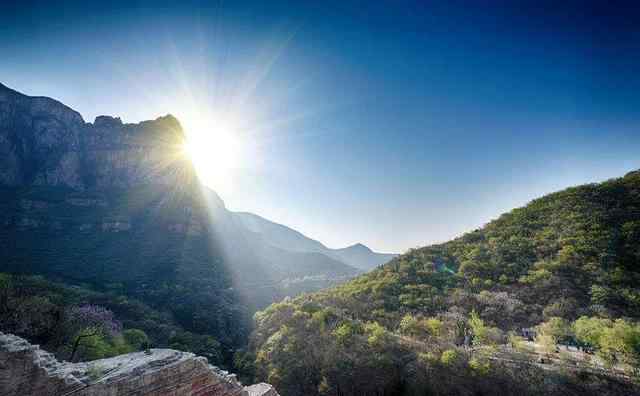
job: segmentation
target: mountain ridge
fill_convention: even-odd
[[[396,254],[382,253],[378,253],[373,251],[362,243],[357,243],[343,248],[333,249],[328,247],[317,240],[307,237],[302,233],[285,225],[277,223],[255,214],[247,212],[233,212],[234,216],[249,229],[262,235],[268,243],[274,246],[295,251],[307,251],[321,253],[363,271],[368,271],[388,261],[397,256]]]

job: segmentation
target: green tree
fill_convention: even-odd
[[[559,317],[551,317],[549,320],[538,325],[538,333],[539,335],[551,337],[554,344],[565,342],[569,341],[573,336],[573,332],[570,323],[564,319]]]
[[[148,346],[150,342],[149,338],[145,332],[141,330],[137,329],[127,329],[122,332],[122,336],[124,340],[133,350],[138,351],[143,349]]]
[[[468,323],[471,329],[473,336],[474,342],[481,344],[486,344],[490,343],[489,332],[490,329],[485,324],[476,311],[474,310],[471,311]]]
[[[365,325],[365,333],[367,337],[368,344],[371,346],[379,349],[385,346],[389,342],[389,337],[388,333],[385,328],[376,322],[370,322]]]
[[[460,354],[454,349],[448,349],[443,352],[441,356],[440,361],[443,365],[448,366],[454,365],[458,360],[460,356]]]
[[[410,336],[419,336],[423,334],[424,329],[421,325],[419,320],[411,314],[406,314],[400,322],[399,327],[400,332],[405,335]]]
[[[640,325],[630,323],[622,319],[618,319],[609,327],[603,330],[599,340],[599,353],[610,366],[620,361],[633,367],[638,367],[638,360],[640,356]]]
[[[578,341],[589,346],[597,348],[601,345],[600,341],[605,330],[607,328],[612,326],[612,321],[608,319],[597,318],[593,318],[585,316],[582,316],[571,325]]]

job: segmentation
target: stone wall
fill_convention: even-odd
[[[260,384],[244,387],[237,380],[235,376],[208,364],[206,359],[193,354],[169,349],[151,349],[150,353],[144,352],[137,352],[106,359],[78,363],[60,362],[51,354],[17,336],[0,333],[0,394],[4,396],[72,396],[123,396],[127,395],[150,396],[279,396],[272,386],[267,384]]]

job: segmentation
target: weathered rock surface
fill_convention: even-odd
[[[90,362],[72,363],[57,361],[53,355],[17,336],[0,333],[0,393],[4,396],[48,395],[57,396],[69,395],[86,396],[113,396],[128,395],[151,396],[169,395],[174,396],[190,395],[197,396],[279,396],[272,386],[265,383],[244,387],[238,382],[235,376],[208,364],[206,359],[193,354],[169,349],[152,349],[150,353],[138,352]]]
[[[100,116],[92,123],[85,123],[79,113],[52,98],[27,96],[0,84],[0,185],[42,185],[67,187],[75,189],[93,189],[126,188],[151,180],[155,183],[170,183],[178,175],[184,177],[185,172],[190,172],[190,165],[182,161],[179,154],[184,135],[178,120],[170,115],[136,124],[123,124],[119,118]]]
[[[244,388],[248,395],[249,396],[278,396],[278,394],[272,386],[264,383],[252,385]]]

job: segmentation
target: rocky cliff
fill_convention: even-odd
[[[123,124],[120,119],[106,116],[98,116],[93,124],[84,122],[80,114],[56,100],[45,97],[29,97],[0,84],[0,184],[12,186],[25,185],[42,185],[86,189],[126,188],[151,180],[155,183],[173,181],[172,177],[192,174],[189,164],[179,155],[184,137],[179,121],[169,114],[152,121],[146,121],[136,124]]]
[[[269,384],[260,384],[244,387],[236,380],[235,376],[208,364],[206,359],[193,354],[169,349],[152,349],[147,352],[138,352],[90,362],[72,363],[57,361],[52,355],[21,338],[10,334],[0,333],[0,394],[8,396],[64,396],[68,395],[87,396],[122,396],[126,395],[155,396],[278,396],[277,392]]]
[[[232,283],[213,287],[214,291],[225,289],[243,296],[252,311],[285,296],[316,289],[356,276],[357,269],[317,252],[301,252],[269,244],[238,221],[214,192],[199,185],[192,166],[182,149],[185,135],[178,120],[170,115],[134,124],[124,123],[117,117],[98,116],[93,123],[86,123],[78,112],[51,98],[27,96],[0,84],[0,248],[10,252],[4,263],[0,263],[0,271],[40,273],[96,284],[117,283],[138,291],[152,279],[175,283],[175,275],[185,275],[192,289],[194,269],[200,273],[197,278],[200,284],[224,278]],[[203,267],[209,274],[202,276]],[[93,262],[100,264],[98,272]]]
[[[135,124],[123,123],[118,117],[98,116],[93,123],[86,123],[77,112],[54,99],[24,95],[0,84],[0,272],[43,276],[47,279],[112,295],[116,299],[139,301],[160,312],[164,321],[185,331],[211,337],[221,344],[221,364],[233,365],[233,351],[246,346],[253,312],[285,296],[316,289],[356,275],[355,269],[315,253],[292,252],[268,245],[237,221],[215,192],[199,184],[189,160],[182,150],[185,135],[177,119],[169,115]],[[172,333],[139,319],[135,326],[148,333],[154,345],[167,346]]]

